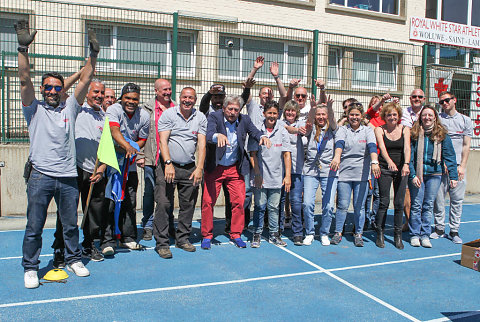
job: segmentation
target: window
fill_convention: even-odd
[[[353,8],[384,13],[398,15],[399,13],[399,0],[330,0],[330,4],[334,4],[348,7]]]
[[[441,20],[463,24],[468,24],[468,4],[469,0],[442,0],[442,11]]]
[[[218,73],[220,77],[239,78],[243,78],[247,76],[251,69],[257,56],[264,56],[265,60],[264,67],[257,72],[256,79],[271,80],[271,75],[269,69],[271,62],[277,61],[279,64],[279,73],[283,79],[298,78],[305,79],[307,72],[306,68],[307,64],[307,50],[305,45],[258,39],[242,38],[226,35],[220,35],[219,40],[219,52]]]
[[[329,48],[328,55],[328,66],[327,75],[328,85],[340,85],[341,74],[340,73],[341,68],[340,64],[341,60],[341,52],[340,48]]]
[[[1,51],[16,53],[13,55],[5,55],[5,65],[9,67],[17,66],[17,54],[18,43],[16,33],[14,27],[14,23],[16,23],[20,18],[25,19],[29,18],[26,16],[14,16],[10,15],[8,16],[0,15],[0,37]]]
[[[426,0],[426,9],[425,18],[438,19],[445,21],[474,26],[480,26],[480,0]]]
[[[171,50],[172,32],[167,30],[155,29],[146,29],[128,26],[117,26],[93,24],[88,24],[88,28],[92,28],[96,31],[101,47],[99,58],[107,60],[97,64],[99,69],[141,73],[154,73],[169,74],[171,71],[171,64],[172,54]],[[191,33],[179,33],[177,44],[177,72],[179,75],[190,76],[194,74],[195,58],[195,36]]]
[[[395,55],[379,54],[373,52],[359,51],[353,51],[353,72],[352,87],[357,88],[380,88],[390,90],[396,90],[397,64],[397,58]]]

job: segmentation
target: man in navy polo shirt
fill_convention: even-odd
[[[64,102],[60,101],[64,90],[64,79],[59,73],[48,73],[43,75],[40,90],[45,100],[41,101],[36,100],[33,84],[30,75],[30,66],[28,56],[28,46],[33,42],[36,32],[30,33],[28,20],[20,20],[15,25],[19,45],[18,50],[18,70],[23,111],[29,129],[30,143],[30,151],[29,158],[33,168],[28,178],[27,191],[28,204],[27,209],[27,222],[23,244],[23,254],[22,265],[25,271],[24,280],[26,288],[35,288],[39,286],[37,272],[39,268],[39,257],[42,245],[42,233],[51,199],[55,199],[63,227],[63,235],[65,243],[65,257],[67,268],[78,276],[86,276],[90,274],[81,261],[81,252],[78,244],[79,238],[79,232],[77,224],[77,211],[79,192],[76,179],[77,175],[75,141],[75,121],[80,110],[92,79],[97,57],[100,47],[94,32],[89,29],[90,56],[82,73],[74,94]]]

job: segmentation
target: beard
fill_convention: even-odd
[[[48,93],[42,92],[44,100],[49,106],[51,106],[55,108],[59,106],[61,98],[59,93],[52,94],[50,93],[46,94]]]

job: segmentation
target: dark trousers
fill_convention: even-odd
[[[157,166],[156,173],[155,199],[156,203],[155,215],[153,225],[153,231],[156,242],[156,248],[165,248],[169,247],[169,239],[168,235],[169,223],[169,213],[174,204],[174,191],[176,187],[178,191],[179,211],[177,228],[175,236],[177,244],[184,244],[188,242],[192,226],[192,222],[195,206],[197,200],[199,187],[193,185],[193,179],[189,179],[196,167],[194,162],[183,166],[173,163],[175,171],[175,177],[173,183],[166,183],[164,173],[164,165]]]
[[[121,203],[121,208],[119,216],[119,228],[121,232],[121,241],[125,243],[129,242],[133,242],[137,240],[136,215],[136,196],[138,185],[138,177],[137,172],[129,172],[128,178],[125,189],[125,194],[124,199]],[[101,246],[103,250],[106,246],[116,247],[116,241],[114,233],[115,224],[113,211],[109,211],[105,231],[102,237]]]
[[[105,199],[105,191],[106,179],[103,178],[93,186],[88,212],[83,220],[83,231],[84,239],[81,245],[85,248],[90,248],[93,241],[100,238],[105,226],[105,218],[108,214],[108,208],[109,204]],[[82,208],[84,215],[90,186],[90,177],[92,174],[78,167],[77,168],[78,175],[77,182],[81,198]],[[63,230],[60,217],[57,210],[56,230],[54,235],[55,237],[52,248],[57,249],[63,249],[64,247]]]
[[[383,230],[385,227],[386,216],[390,201],[390,188],[393,181],[394,195],[394,229],[401,232],[402,226],[405,192],[408,178],[407,176],[401,177],[401,171],[392,171],[387,169],[381,168],[381,176],[377,179],[380,193],[380,203],[376,218],[377,226]]]

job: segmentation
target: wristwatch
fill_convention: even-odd
[[[377,164],[378,166],[379,162],[377,161],[373,161],[372,159],[371,164]]]
[[[170,159],[169,159],[165,161],[165,164],[168,165],[172,164],[172,160]]]

